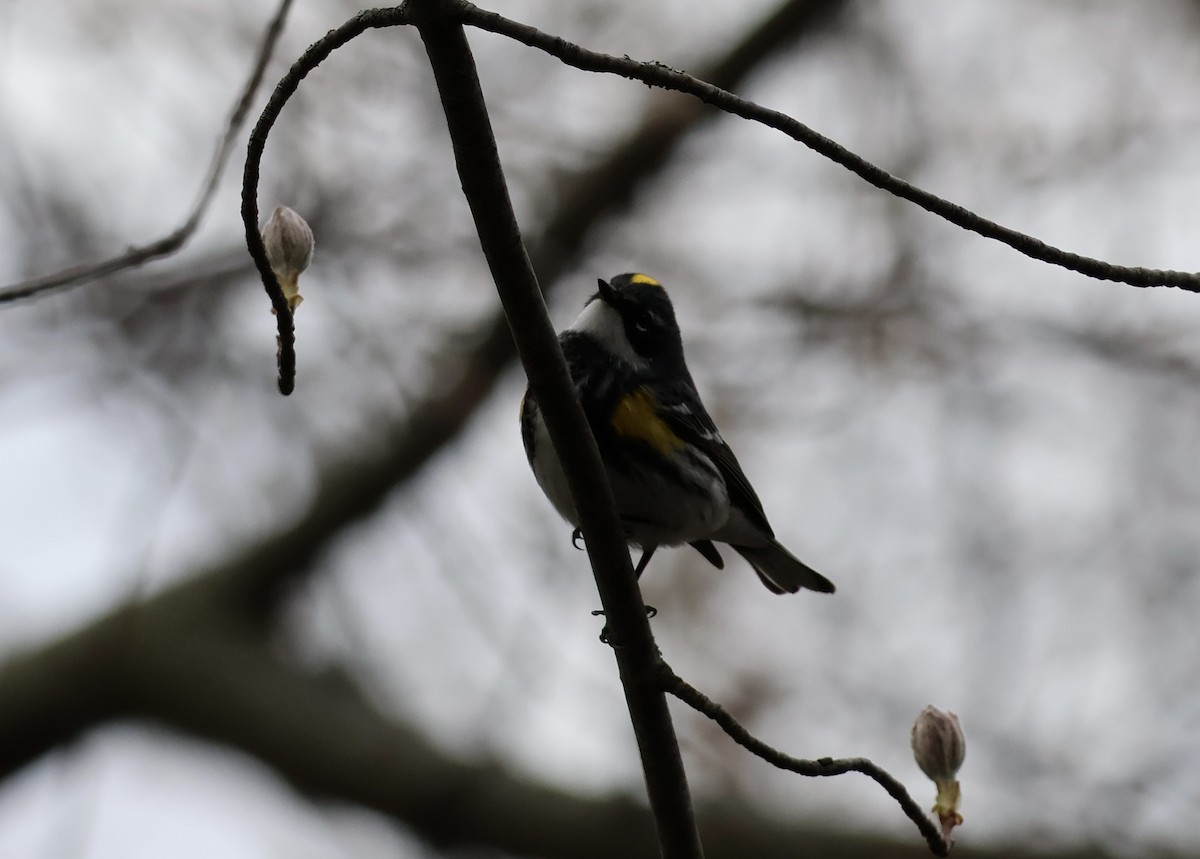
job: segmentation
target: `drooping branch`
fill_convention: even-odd
[[[278,388],[285,396],[293,392],[295,379],[294,318],[288,302],[270,267],[259,231],[259,212],[257,195],[262,159],[268,137],[283,108],[298,88],[302,80],[334,51],[368,30],[403,25],[412,23],[405,6],[365,10],[341,26],[331,31],[308,48],[294,63],[277,85],[250,135],[243,177],[241,212],[248,250],[259,272],[277,318],[278,338]]]
[[[578,260],[590,229],[602,218],[632,200],[638,187],[660,171],[677,150],[682,139],[702,122],[716,116],[698,103],[681,99],[667,111],[654,102],[646,107],[641,121],[630,134],[599,161],[582,170],[568,174],[560,181],[559,208],[529,241],[530,256],[545,291]],[[725,54],[697,72],[699,77],[725,89],[735,89],[747,76],[803,37],[814,35],[834,21],[847,4],[846,0],[786,0],[741,36]]]
[[[73,266],[64,270],[0,288],[0,304],[27,298],[59,289],[83,285],[173,254],[178,251],[188,242],[199,226],[211,203],[266,69],[282,31],[293,0],[281,0],[279,7],[269,23],[260,42],[253,67],[228,118],[225,130],[215,151],[198,195],[183,223],[173,231],[150,243],[135,247],[106,260]]]
[[[448,5],[446,13],[462,23],[502,35],[551,54],[565,63],[586,71],[616,74],[662,88],[686,93],[732,114],[779,130],[881,189],[909,201],[955,225],[1000,242],[1032,258],[1103,280],[1116,281],[1139,287],[1170,286],[1194,292],[1200,291],[1200,273],[1117,265],[1057,248],[1029,235],[1001,225],[900,179],[791,117],[736,96],[727,89],[733,82],[710,83],[656,62],[644,63],[599,53],[459,0]],[[294,389],[295,360],[293,319],[263,255],[257,231],[257,200],[244,195],[255,190],[265,136],[301,80],[333,51],[367,30],[410,23],[406,7],[366,10],[310,47],[280,83],[251,138],[243,190],[243,212],[248,245],[279,318],[279,387],[285,395]],[[786,30],[787,26],[803,26],[840,6],[839,2],[785,3],[771,19]],[[754,49],[778,47],[765,28],[758,31],[744,53],[730,56],[730,77],[738,77],[739,65],[748,61]]]
[[[1122,266],[1056,248],[1034,237],[993,222],[961,206],[908,183],[789,116],[737,96],[727,90],[656,62],[640,62],[596,52],[463,1],[463,23],[510,38],[545,52],[571,66],[587,71],[614,74],[650,85],[686,93],[731,114],[774,128],[850,171],[876,187],[915,204],[957,226],[1002,243],[1031,258],[1071,270],[1095,279],[1121,282],[1135,287],[1173,287],[1200,293],[1200,273]]]

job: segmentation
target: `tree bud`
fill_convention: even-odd
[[[278,206],[262,230],[262,237],[268,261],[279,285],[288,301],[289,307],[294,311],[302,300],[298,290],[298,278],[311,262],[315,244],[313,233],[306,221],[295,211],[285,206]]]
[[[961,799],[960,785],[956,778],[965,756],[965,737],[957,716],[928,705],[918,716],[913,726],[911,741],[914,757],[919,767],[937,786],[937,797],[933,810],[941,822],[944,836],[948,839],[954,827],[962,824],[963,819],[958,809]]]

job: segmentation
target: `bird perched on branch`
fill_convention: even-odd
[[[667,291],[658,281],[644,274],[624,274],[602,281],[574,323],[560,335],[560,344],[604,464],[627,540],[643,550],[635,571],[639,577],[658,547],[688,543],[716,567],[723,568],[723,560],[714,543],[726,543],[750,563],[766,587],[775,593],[793,593],[803,588],[831,594],[835,588],[830,581],[792,555],[776,540],[758,497],[702,403],[685,362],[681,336]],[[564,475],[536,401],[528,390],[521,406],[522,438],[535,479],[558,512],[578,530],[579,522]]]

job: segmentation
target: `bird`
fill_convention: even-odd
[[[725,562],[715,544],[726,544],[747,561],[770,592],[780,594],[808,590],[833,594],[835,584],[790,553],[776,538],[758,496],[702,402],[686,364],[681,335],[670,298],[663,284],[646,274],[628,273],[598,280],[598,288],[571,325],[559,335],[560,346],[605,468],[627,542],[643,551],[634,571],[639,579],[658,547],[689,544],[714,566],[723,570]],[[519,409],[522,440],[535,480],[558,513],[575,528],[573,539],[580,537],[579,522],[564,474],[533,392],[527,388]]]

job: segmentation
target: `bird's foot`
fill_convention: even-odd
[[[583,534],[581,528],[575,528],[572,533],[571,540],[573,547],[578,550],[583,550],[584,547],[578,543],[583,539]]]
[[[611,632],[607,623],[606,623],[600,632],[599,639],[602,643],[615,647],[622,646],[612,636]],[[658,610],[654,607],[646,604],[644,608],[648,619],[654,618],[658,614]],[[607,614],[602,610],[595,610],[591,612],[592,616],[604,616]]]

